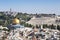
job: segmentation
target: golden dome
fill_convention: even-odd
[[[20,20],[16,18],[14,19],[13,20],[13,24],[19,24],[20,22]]]

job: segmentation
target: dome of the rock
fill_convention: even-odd
[[[20,22],[20,20],[16,18],[14,19],[13,20],[13,24],[19,24]]]

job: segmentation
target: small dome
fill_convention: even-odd
[[[13,20],[13,24],[19,24],[20,22],[20,20],[16,18],[14,19]]]

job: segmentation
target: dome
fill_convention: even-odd
[[[13,20],[13,24],[19,24],[20,22],[20,20],[16,18],[14,19]]]

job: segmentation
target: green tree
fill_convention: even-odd
[[[29,24],[28,23],[29,27],[33,27],[31,26],[33,25]]]
[[[55,29],[56,25],[55,27],[52,23],[51,28],[51,29]]]
[[[44,23],[43,28],[48,28],[48,26],[49,25],[45,24]]]
[[[38,28],[38,25],[36,25],[36,28]]]
[[[57,29],[60,30],[60,25],[57,25]]]

